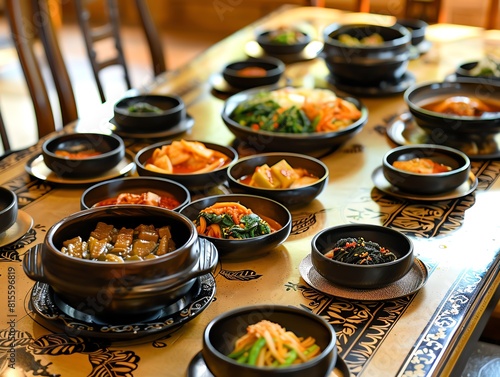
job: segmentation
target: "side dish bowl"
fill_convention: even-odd
[[[418,19],[397,19],[397,24],[401,25],[409,30],[411,34],[411,43],[413,46],[417,46],[425,40],[425,36],[428,25],[425,21]]]
[[[208,242],[199,239],[196,229],[190,220],[177,212],[157,207],[132,205],[119,205],[94,208],[77,212],[60,220],[49,229],[45,236],[44,242],[30,249],[23,260],[24,271],[30,279],[48,284],[62,301],[73,308],[86,314],[109,321],[108,323],[125,322],[131,318],[138,319],[148,316],[183,297],[192,287],[197,277],[211,272],[217,262],[217,250]],[[92,260],[67,255],[61,251],[64,242],[79,236],[86,241],[99,222],[103,222],[117,228],[135,228],[140,225],[152,225],[156,227],[170,226],[172,237],[176,247],[173,251],[152,259],[118,262]]]
[[[227,163],[220,167],[213,170],[196,173],[170,173],[159,171],[150,170],[146,166],[152,157],[155,150],[172,144],[172,140],[157,143],[144,148],[137,153],[135,157],[135,162],[137,167],[137,171],[140,176],[148,176],[164,178],[172,180],[181,184],[192,192],[200,192],[223,183],[227,180],[227,167],[238,159],[238,153],[232,147],[206,142],[200,142],[207,148],[224,154],[228,159]]]
[[[242,102],[250,99],[262,92],[277,89],[275,88],[261,87],[247,90],[236,94],[228,98],[225,102],[222,112],[222,118],[225,124],[232,133],[241,141],[246,144],[247,148],[261,153],[268,152],[286,152],[299,153],[311,155],[318,155],[332,150],[345,142],[359,132],[366,123],[368,118],[368,110],[360,100],[352,97],[343,97],[343,99],[353,104],[361,113],[361,117],[346,127],[336,131],[326,132],[291,133],[256,130],[249,126],[242,125],[236,121],[231,116],[233,112]]]
[[[142,133],[155,132],[166,130],[178,124],[186,118],[186,109],[182,98],[176,95],[160,95],[144,94],[139,96],[126,97],[118,101],[114,106],[114,122],[119,129],[123,131],[142,132]]]
[[[240,308],[219,315],[210,322],[205,329],[203,336],[203,343],[202,354],[209,371],[219,377],[245,376],[250,377],[263,377],[280,376],[284,377],[327,376],[334,368],[337,358],[336,335],[331,325],[322,318],[304,309],[289,306],[273,305],[260,305]],[[303,363],[277,368],[252,366],[238,362],[226,356],[233,350],[235,340],[246,333],[246,327],[262,320],[266,320],[277,324],[300,337],[306,338],[310,336],[314,338],[321,351],[317,356]]]
[[[321,231],[314,236],[311,243],[311,260],[313,266],[319,274],[332,283],[356,289],[373,289],[393,283],[403,277],[412,267],[414,260],[414,249],[412,241],[399,231],[383,226],[367,224],[347,224],[327,228]],[[339,240],[347,238],[358,238],[362,237],[365,241],[372,241],[389,250],[396,255],[397,259],[389,262],[369,265],[354,264],[341,262],[324,256]]]
[[[444,144],[448,138],[464,137],[471,134],[478,135],[490,135],[500,132],[500,82],[496,83],[486,80],[460,78],[454,81],[420,83],[408,88],[404,94],[404,99],[417,124],[429,134],[435,144]],[[486,104],[491,110],[478,115],[460,115],[449,112],[454,102],[467,104],[456,108],[458,109],[476,112],[480,107],[475,103]],[[431,105],[443,107],[447,112],[428,109]]]
[[[119,136],[112,134],[86,133],[73,133],[56,136],[44,142],[42,146],[42,153],[45,165],[56,174],[60,176],[97,176],[115,167],[125,157],[125,146],[123,141]]]
[[[483,63],[480,61],[473,61],[469,62],[463,63],[457,67],[455,72],[456,76],[460,78],[464,78],[480,80],[484,80],[491,81],[500,83],[500,77],[498,74],[500,67],[497,67],[496,70],[497,75],[494,75],[492,71],[484,70],[480,64]],[[477,73],[476,70],[478,66],[481,67]]]
[[[17,195],[12,191],[6,188],[0,186],[0,234],[4,232],[14,225],[17,219],[18,212],[18,208]]]
[[[146,193],[154,193],[162,198],[159,206],[164,206],[169,209],[176,210],[189,203],[191,199],[189,191],[182,185],[169,179],[154,177],[127,177],[125,178],[118,178],[95,184],[84,191],[80,200],[80,206],[82,210],[91,208],[104,201],[108,201],[122,194],[129,194],[142,196]],[[130,204],[131,199],[123,198],[122,204]]]
[[[265,86],[275,84],[279,81],[285,70],[285,66],[283,62],[278,59],[270,57],[265,58],[255,59],[249,59],[241,61],[236,61],[231,63],[224,67],[222,74],[223,77],[228,84],[235,88],[247,89],[254,87]]]
[[[283,153],[264,153],[242,158],[228,168],[228,180],[229,186],[234,193],[240,192],[253,195],[261,196],[275,200],[287,206],[294,206],[307,204],[316,198],[324,189],[328,182],[329,171],[327,166],[318,159],[304,155],[292,153]],[[270,188],[253,186],[248,183],[244,179],[253,175],[257,167],[260,167],[266,164],[270,167],[280,162],[281,160],[285,160],[293,169],[304,169],[307,176],[313,176],[318,179],[312,183],[302,186],[282,188]]]
[[[275,56],[297,54],[301,52],[311,41],[311,36],[304,32],[293,28],[280,29],[264,31],[257,36],[257,42],[266,53]]]
[[[220,259],[251,259],[269,252],[276,248],[286,240],[291,232],[292,222],[292,218],[291,214],[285,206],[273,200],[266,198],[252,195],[240,194],[222,195],[212,196],[196,200],[181,208],[179,212],[194,222],[202,210],[217,203],[232,202],[236,202],[244,206],[268,222],[272,227],[276,223],[277,230],[269,234],[243,239],[229,239],[219,238],[202,235],[200,237],[205,238],[215,245],[219,253]]]
[[[377,85],[384,81],[395,81],[401,78],[406,72],[410,57],[411,35],[407,28],[397,24],[390,26],[386,26],[371,24],[332,24],[324,29],[324,44],[323,57],[332,77],[340,82],[353,83],[361,85]],[[338,37],[346,35],[359,40],[366,37],[378,35],[384,40],[381,44],[361,44],[352,45],[342,42]]]
[[[444,146],[427,144],[396,147],[385,154],[383,158],[382,166],[382,170],[385,177],[392,185],[406,192],[412,193],[432,195],[447,192],[453,190],[461,185],[469,179],[471,168],[470,160],[466,154],[456,149]],[[402,169],[394,166],[394,162],[415,161],[412,165],[415,171],[419,164],[415,159],[428,166],[436,165],[445,167],[443,171],[434,173],[425,171],[424,173]],[[431,160],[433,164],[425,163]]]

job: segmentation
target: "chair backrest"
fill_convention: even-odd
[[[5,0],[7,15],[11,30],[11,35],[19,57],[20,62],[27,84],[29,92],[33,102],[39,137],[43,137],[57,129],[56,122],[49,97],[49,83],[46,83],[42,74],[42,67],[47,63],[50,68],[51,78],[56,89],[60,106],[61,118],[63,126],[78,118],[77,107],[70,79],[61,53],[48,7],[47,0]],[[40,42],[43,46],[43,57],[38,56],[35,52],[34,45]]]
[[[0,136],[2,143],[3,151],[2,155],[9,152],[11,148],[10,143],[7,132],[1,113],[0,114]]]
[[[106,102],[106,97],[100,76],[101,71],[110,66],[118,65],[122,67],[124,76],[125,83],[128,89],[132,87],[129,73],[124,53],[120,32],[120,28],[121,24],[117,0],[101,0],[100,16],[102,16],[102,6],[106,15],[106,20],[104,24],[96,25],[92,23],[92,13],[86,0],[73,0],[80,29],[83,35],[88,57],[90,61],[96,83],[102,102]],[[150,13],[149,8],[145,0],[135,0],[135,4],[138,16],[146,38],[150,52],[153,65],[153,73],[157,75],[166,71],[166,67],[162,43]],[[106,57],[101,59],[96,48],[98,43],[108,40],[111,40],[115,50],[110,58],[109,51],[106,51]]]

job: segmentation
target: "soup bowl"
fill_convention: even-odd
[[[332,24],[324,29],[324,50],[322,56],[332,77],[337,81],[362,85],[377,85],[385,81],[397,81],[406,73],[411,52],[411,35],[408,29],[398,24],[388,26],[369,24]],[[363,40],[363,38],[373,38],[374,34],[382,37],[382,42],[374,44],[362,43],[351,44],[341,39],[346,36],[355,40]]]
[[[218,254],[214,246],[204,240],[200,241],[196,229],[190,220],[177,212],[158,207],[131,205],[119,205],[94,208],[77,212],[60,220],[49,229],[45,236],[44,242],[30,249],[23,260],[23,269],[30,279],[48,284],[62,301],[71,307],[86,314],[114,323],[146,317],[183,297],[192,287],[197,277],[211,272],[217,262]],[[79,236],[85,241],[96,227],[99,221],[117,228],[134,229],[140,225],[152,225],[157,228],[169,226],[175,248],[166,254],[141,260],[136,258],[123,262],[104,261],[84,258],[71,255],[62,251],[65,242]]]
[[[127,177],[109,180],[95,184],[84,191],[80,200],[80,206],[82,210],[104,205],[113,205],[117,204],[116,199],[121,195],[126,195],[120,198],[119,204],[129,204],[132,202],[140,204],[155,205],[174,210],[177,210],[190,202],[191,198],[189,191],[182,185],[169,179],[154,177]],[[150,192],[154,198],[147,198]],[[125,194],[130,194],[135,197],[130,197]],[[160,197],[157,203],[157,199],[156,194]]]
[[[311,260],[313,266],[319,274],[332,283],[356,289],[375,289],[392,283],[403,277],[412,267],[414,260],[414,249],[412,241],[399,231],[379,225],[365,224],[345,224],[324,229],[315,235],[311,242]],[[380,247],[386,248],[395,255],[397,259],[386,262],[374,264],[357,264],[345,262],[326,257],[325,254],[333,249],[338,242],[348,238],[358,239],[362,238],[366,241],[376,242]]]
[[[500,131],[500,83],[484,80],[460,78],[452,82],[432,82],[416,84],[405,91],[404,99],[416,123],[429,134],[433,142],[437,144],[444,144],[449,138],[464,137],[468,135],[490,135]],[[454,109],[459,109],[459,113],[450,112]],[[483,111],[482,106],[486,106],[487,110]],[[462,110],[465,111],[462,116]]]
[[[189,218],[192,222],[196,221],[201,211],[218,203],[227,203],[235,202],[240,204],[250,210],[268,223],[274,231],[270,233],[261,235],[254,235],[247,238],[236,239],[232,238],[220,238],[213,236],[204,235],[203,233],[199,234],[200,237],[208,240],[215,245],[219,253],[220,258],[224,260],[249,259],[255,258],[272,251],[284,242],[288,237],[291,231],[292,223],[292,216],[286,207],[276,201],[263,197],[245,194],[229,194],[212,196],[196,200],[181,208],[179,212]]]
[[[149,165],[153,157],[155,152],[179,142],[170,140],[157,143],[144,148],[137,153],[135,157],[135,162],[137,167],[137,171],[140,176],[148,176],[164,178],[180,183],[192,192],[203,192],[208,189],[223,183],[227,180],[227,167],[238,159],[238,154],[232,147],[206,142],[186,140],[188,142],[201,143],[208,149],[214,151],[214,156],[219,155],[224,155],[226,160],[222,165],[210,170],[206,169],[191,173],[187,170],[180,172],[173,171],[169,172],[162,169],[157,169]]]
[[[235,309],[222,314],[213,319],[206,327],[203,336],[202,354],[209,371],[218,377],[244,376],[251,377],[265,377],[269,376],[296,377],[308,375],[315,376],[327,376],[334,368],[337,358],[336,335],[331,325],[322,318],[307,310],[290,306],[278,305],[267,305],[263,304]],[[321,352],[305,362],[281,367],[262,367],[239,362],[228,356],[233,350],[235,341],[247,332],[247,327],[261,321],[269,321],[276,324],[302,338],[313,337]]]
[[[242,158],[228,168],[228,180],[229,186],[234,193],[240,192],[252,195],[261,196],[272,199],[281,203],[288,207],[304,205],[315,199],[324,189],[328,182],[329,171],[327,166],[318,159],[304,155],[292,153],[269,153],[259,154]],[[275,187],[269,187],[267,179],[260,184],[251,184],[250,179],[256,172],[256,169],[266,165],[272,168],[280,174],[284,164],[280,164],[284,159],[290,168],[305,171],[305,181],[303,185],[300,178],[286,183],[291,185],[286,187],[282,185]],[[287,176],[292,173],[287,166],[285,173]],[[314,181],[308,179],[308,177],[315,177]],[[279,182],[279,177],[272,179]],[[257,180],[263,176],[256,176]]]
[[[42,153],[44,162],[50,170],[59,176],[75,177],[88,176],[96,176],[102,174],[118,165],[125,155],[125,146],[123,141],[119,136],[112,134],[86,133],[75,133],[56,136],[45,141],[42,146]]]
[[[427,194],[432,195],[450,191],[460,186],[469,179],[471,168],[470,160],[466,154],[458,150],[449,147],[437,145],[427,145],[413,145],[396,147],[385,154],[383,158],[382,170],[385,177],[393,186],[397,187],[403,191],[419,194]],[[411,170],[395,167],[395,163],[402,163],[408,165]],[[429,160],[433,163],[424,163]],[[416,162],[411,165],[410,161]],[[421,163],[425,165],[423,169]]]

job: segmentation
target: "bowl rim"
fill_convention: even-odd
[[[311,253],[320,254],[324,261],[328,261],[335,265],[352,268],[360,271],[369,269],[389,267],[401,263],[414,255],[414,245],[411,239],[403,233],[395,229],[383,226],[384,225],[368,224],[350,223],[346,224],[336,225],[323,229],[314,236],[311,241]],[[403,240],[405,240],[409,247],[409,249],[402,256],[392,261],[369,265],[362,265],[338,261],[325,257],[323,253],[319,251],[316,245],[320,237],[325,234],[339,229],[340,230],[352,228],[356,229],[361,227],[373,230],[383,230],[401,238]]]
[[[5,213],[12,209],[16,204],[17,200],[17,196],[15,192],[5,187],[1,186],[0,187],[0,191],[6,194],[5,197],[9,196],[9,204],[5,207],[2,209],[0,209],[0,213]]]
[[[241,194],[225,194],[208,196],[192,201],[179,209],[178,211],[182,214],[185,209],[189,207],[193,207],[205,200],[214,200],[213,204],[222,201],[232,201],[231,199],[235,197],[242,197],[250,199],[259,199],[274,205],[282,209],[287,215],[287,220],[286,224],[280,224],[282,227],[275,232],[254,237],[240,240],[236,240],[212,237],[203,235],[198,236],[205,238],[213,243],[231,241],[236,242],[251,242],[263,239],[268,237],[287,228],[292,222],[292,216],[290,212],[286,206],[282,204],[277,201],[260,195],[245,194]],[[254,211],[251,207],[246,205],[244,206]],[[193,221],[190,219],[191,223]],[[274,221],[278,220],[273,219]]]
[[[286,370],[295,371],[305,368],[317,360],[318,357],[326,355],[336,351],[336,344],[337,336],[331,325],[324,319],[320,316],[306,310],[298,307],[275,304],[255,304],[257,305],[246,306],[232,309],[216,316],[207,325],[203,333],[203,342],[210,352],[223,360],[231,364],[247,367],[253,370],[270,370],[274,368],[243,365],[217,350],[214,345],[210,342],[210,332],[217,323],[230,317],[240,316],[246,313],[263,312],[263,310],[270,312],[282,312],[291,313],[300,317],[305,316],[316,322],[325,328],[326,333],[331,336],[327,347],[323,348],[318,356],[304,363],[288,366]]]
[[[226,169],[233,163],[238,160],[238,153],[233,147],[221,144],[198,140],[188,139],[183,139],[186,141],[194,141],[202,143],[208,148],[210,149],[210,146],[216,146],[231,152],[235,156],[232,158],[228,154],[227,157],[231,160],[229,163],[211,171],[200,173],[157,173],[163,175],[166,177],[173,177],[177,176],[182,177],[192,177],[194,178],[203,176],[207,174],[216,173],[222,171]],[[134,157],[134,161],[139,168],[146,170],[145,165],[139,160],[142,156],[152,150],[160,147],[165,145],[169,145],[176,141],[180,141],[177,139],[173,139],[159,142],[145,147],[138,151]]]
[[[270,191],[275,192],[283,192],[299,190],[305,188],[318,184],[329,178],[329,170],[326,164],[325,164],[320,160],[311,156],[306,155],[297,153],[287,152],[270,152],[266,153],[261,153],[244,157],[239,159],[228,167],[227,175],[229,180],[243,187],[247,187],[253,189],[257,191],[262,191],[263,194]],[[307,185],[294,188],[281,188],[271,189],[260,187],[251,186],[246,184],[241,183],[238,179],[231,174],[233,168],[247,161],[263,157],[281,157],[286,160],[287,156],[296,158],[304,160],[308,160],[316,164],[324,169],[325,173],[316,181],[312,183]]]
[[[184,102],[180,96],[176,94],[168,94],[164,95],[156,94],[140,94],[131,96],[124,97],[115,102],[113,106],[113,110],[116,114],[120,114],[121,116],[125,116],[137,118],[149,118],[160,117],[164,116],[178,113],[183,111],[186,107]],[[136,113],[130,112],[124,107],[120,107],[121,104],[125,104],[128,101],[138,98],[143,98],[145,99],[150,98],[167,99],[172,100],[177,103],[174,107],[164,110],[160,113],[146,112]]]
[[[428,81],[411,85],[403,94],[403,99],[411,111],[424,115],[436,118],[459,120],[465,121],[469,120],[474,121],[486,121],[498,119],[500,115],[500,111],[491,114],[497,114],[497,116],[485,118],[477,116],[463,116],[452,114],[446,114],[425,109],[415,103],[411,98],[417,91],[437,89],[444,89],[459,85],[471,86],[474,85],[482,85],[494,87],[500,92],[500,80],[498,83],[487,78],[471,78],[461,77],[451,81]]]
[[[325,27],[323,31],[323,35],[324,43],[339,48],[353,48],[370,51],[371,50],[376,50],[385,47],[404,45],[410,45],[412,37],[410,31],[405,27],[397,23],[397,22],[391,25],[364,23],[357,23],[344,24],[338,23],[333,23]],[[339,42],[337,38],[332,38],[331,34],[337,30],[346,30],[360,28],[364,27],[375,27],[394,30],[400,32],[401,36],[391,40],[384,40],[383,44],[373,45],[346,46],[346,44]]]
[[[123,139],[119,136],[113,133],[83,132],[85,133],[69,133],[55,136],[45,141],[42,145],[42,153],[52,158],[57,159],[63,161],[70,160],[70,159],[59,156],[48,148],[50,144],[55,142],[60,139],[61,141],[66,138],[70,140],[70,139],[75,138],[87,139],[93,136],[101,137],[116,141],[118,144],[115,148],[103,153],[94,156],[90,156],[80,160],[78,160],[82,162],[87,161],[91,162],[96,160],[100,160],[104,158],[113,156],[122,152],[125,152],[125,145]]]
[[[412,145],[404,145],[393,148],[385,153],[382,160],[385,167],[395,172],[405,174],[416,177],[434,177],[438,178],[442,177],[453,176],[463,172],[469,170],[471,166],[470,158],[463,152],[457,149],[443,145],[433,144],[414,144]],[[463,159],[463,164],[458,167],[451,170],[443,172],[426,174],[422,173],[416,173],[396,168],[388,162],[388,157],[394,154],[406,150],[429,150],[446,151],[450,155],[452,154]]]
[[[176,186],[184,192],[187,198],[176,208],[178,209],[182,208],[186,204],[188,204],[191,200],[191,195],[189,191],[185,186],[180,183],[170,179],[162,177],[152,176],[129,176],[127,177],[120,177],[96,183],[85,189],[80,198],[80,204],[84,205],[88,208],[86,209],[95,208],[95,203],[92,207],[88,207],[84,200],[87,195],[92,191],[101,187],[118,182],[126,182],[141,181],[141,180],[166,184],[170,184]]]
[[[280,59],[269,56],[270,57],[266,57],[256,58],[251,58],[244,60],[239,60],[233,61],[227,64],[223,69],[223,74],[226,74],[243,79],[267,78],[282,74],[285,69],[285,65]],[[240,64],[246,64],[247,62],[251,67],[253,62],[253,64],[269,64],[273,66],[271,69],[266,69],[266,75],[261,77],[244,77],[237,74],[241,69],[236,69],[232,68],[233,65]]]
[[[322,132],[296,133],[280,133],[260,130],[256,131],[248,127],[242,126],[231,118],[227,108],[234,103],[238,104],[256,94],[263,91],[273,91],[286,88],[303,88],[286,85],[278,87],[268,85],[245,90],[235,94],[226,99],[223,106],[221,114],[224,123],[242,131],[246,133],[257,135],[261,135],[283,140],[322,140],[337,136],[340,136],[349,133],[365,124],[368,119],[368,109],[360,99],[352,96],[340,96],[335,91],[328,89],[338,97],[348,101],[355,105],[361,113],[360,118],[346,127],[338,131]],[[359,105],[359,109],[356,103],[356,101]],[[243,99],[237,100],[242,97]]]
[[[191,220],[184,215],[177,211],[169,210],[165,208],[150,206],[143,206],[123,204],[124,205],[118,205],[98,207],[77,211],[61,219],[52,225],[48,230],[44,239],[44,250],[57,257],[61,257],[77,265],[87,265],[100,266],[98,268],[112,268],[118,266],[134,266],[139,264],[142,266],[149,266],[159,264],[176,256],[176,251],[187,246],[193,245],[197,242],[198,236],[197,230]],[[72,257],[60,251],[60,248],[55,245],[53,241],[53,236],[66,222],[80,218],[95,212],[108,212],[113,213],[116,211],[126,211],[124,210],[143,211],[162,212],[164,214],[169,213],[174,217],[178,217],[181,222],[191,231],[187,241],[175,249],[175,250],[160,257],[152,259],[122,262],[98,261]]]

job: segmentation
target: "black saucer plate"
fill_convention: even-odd
[[[78,311],[60,300],[49,285],[39,282],[35,283],[30,294],[28,306],[28,312],[33,320],[52,331],[63,331],[71,335],[100,339],[107,339],[112,341],[123,340],[133,340],[149,336],[175,328],[193,319],[211,303],[215,293],[215,279],[210,273],[198,278],[189,292],[176,302],[164,308],[144,319],[133,323],[115,324],[108,324],[90,315]]]
[[[33,225],[33,218],[27,213],[19,209],[16,221],[12,226],[0,234],[0,247],[12,244],[22,238],[26,233],[30,231]]]
[[[73,185],[91,184],[126,175],[131,174],[135,171],[135,164],[132,156],[126,153],[124,158],[118,165],[106,172],[97,176],[73,178],[74,177],[63,177],[59,176],[47,167],[41,154],[28,161],[25,167],[27,173],[36,178],[45,181],[58,184]]]
[[[189,364],[187,372],[187,377],[215,377],[209,370],[204,360],[201,352],[198,352],[193,358]],[[338,355],[336,363],[334,370],[330,373],[328,377],[350,377],[351,375],[350,371],[345,361]]]
[[[407,296],[416,292],[424,286],[428,277],[428,270],[425,264],[417,258],[415,258],[413,266],[407,274],[397,281],[386,286],[374,289],[358,289],[340,286],[332,283],[327,280],[318,273],[312,264],[310,253],[300,262],[299,271],[301,276],[307,284],[318,291],[330,296],[361,301],[378,301],[395,299],[401,297]]]
[[[188,113],[185,119],[176,125],[165,130],[156,132],[129,132],[121,130],[114,120],[114,118],[110,119],[110,130],[114,133],[122,137],[127,138],[145,139],[164,138],[173,137],[188,131],[194,126],[194,120]]]
[[[463,197],[473,192],[478,187],[478,180],[476,176],[471,173],[468,180],[454,190],[438,194],[429,195],[410,193],[401,190],[391,184],[384,176],[382,166],[378,166],[372,174],[372,180],[376,188],[385,193],[397,197],[411,200],[424,201],[436,201],[451,200]]]
[[[361,97],[381,97],[403,93],[407,89],[416,82],[416,78],[412,73],[407,71],[401,78],[400,80],[394,81],[384,81],[379,83],[379,85],[369,86],[358,85],[345,82],[340,82],[330,75],[327,78],[328,83],[340,91]]]
[[[315,40],[309,43],[300,53],[294,54],[275,54],[271,55],[266,53],[259,44],[255,41],[251,41],[247,42],[245,46],[245,50],[246,54],[250,57],[256,58],[260,58],[266,56],[272,56],[278,58],[286,64],[302,61],[311,60],[317,58],[323,49],[323,43],[319,41]]]
[[[410,113],[406,112],[394,117],[388,124],[386,128],[386,133],[390,140],[399,145],[426,144],[440,144],[460,150],[473,160],[492,159],[500,157],[500,133],[492,135],[468,134],[467,139],[453,138],[447,139],[445,143],[438,143],[432,139],[432,137],[416,124],[413,117]]]

